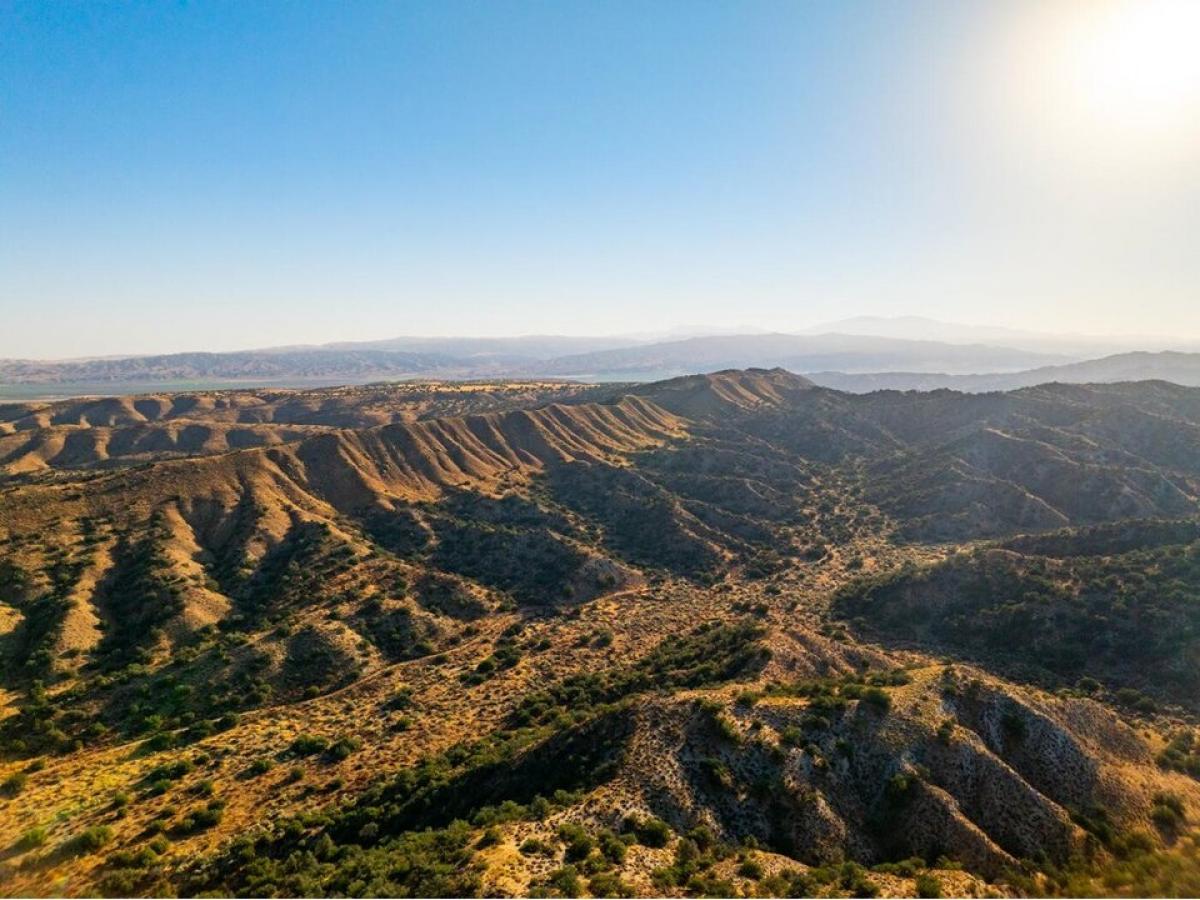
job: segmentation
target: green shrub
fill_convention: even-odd
[[[937,731],[937,740],[941,743],[948,746],[952,743],[954,731],[956,723],[953,719],[947,718],[941,722]]]
[[[585,859],[597,845],[594,839],[582,826],[575,823],[567,823],[559,827],[558,835],[566,847],[564,858],[569,862],[576,862]]]
[[[214,782],[210,779],[201,779],[192,789],[195,793],[201,796],[211,797],[215,792],[215,787]]]
[[[145,741],[144,748],[150,752],[159,752],[170,748],[174,743],[174,739],[171,734],[164,732],[157,732]]]
[[[165,781],[170,782],[178,780],[188,774],[195,768],[191,760],[181,759],[168,763],[161,764],[151,769],[145,777],[145,781],[150,782]]]
[[[16,843],[17,849],[23,852],[41,847],[46,843],[48,835],[46,829],[42,827],[34,827],[24,832]]]
[[[64,846],[67,852],[73,855],[82,855],[95,852],[111,841],[113,834],[111,827],[104,825],[90,827],[67,841]]]
[[[582,886],[577,870],[574,866],[568,865],[549,873],[544,886],[552,891],[551,896],[558,896],[572,898],[579,897],[582,893]]]
[[[1001,725],[1004,732],[1009,739],[1015,742],[1019,742],[1025,739],[1027,731],[1027,725],[1024,719],[1019,713],[1014,710],[1008,710],[1001,716]]]
[[[323,737],[304,734],[294,739],[289,748],[292,753],[302,756],[314,755],[323,752],[329,748],[329,741]]]
[[[735,724],[726,716],[720,713],[716,713],[711,716],[711,723],[716,733],[721,739],[731,743],[740,743],[741,739],[741,735]]]
[[[741,862],[736,872],[741,876],[756,881],[762,878],[764,873],[762,866],[758,861],[748,857]]]
[[[172,834],[179,836],[186,836],[213,827],[219,823],[223,816],[224,803],[219,800],[215,800],[202,807],[196,807],[186,812],[181,818],[171,829]]]
[[[397,710],[402,710],[410,708],[413,704],[413,689],[408,686],[400,686],[394,693],[388,702],[385,704],[386,708]]]
[[[932,874],[926,873],[922,873],[916,877],[916,889],[918,898],[940,898],[942,895],[942,887],[938,878]]]
[[[660,819],[652,817],[645,820],[633,821],[631,829],[636,836],[639,843],[647,847],[658,848],[664,847],[670,839],[672,831],[669,825]]]
[[[547,855],[551,852],[552,848],[542,840],[535,838],[528,838],[520,845],[519,850],[522,854],[527,856],[540,855]]]
[[[1152,821],[1159,827],[1165,830],[1171,830],[1177,828],[1186,822],[1185,810],[1182,799],[1178,795],[1167,793],[1159,793],[1154,796],[1150,814]]]
[[[627,854],[627,847],[625,842],[617,835],[609,829],[604,829],[597,835],[597,840],[600,851],[609,862],[618,866],[624,862]]]
[[[169,779],[158,779],[149,784],[146,789],[148,794],[152,796],[160,796],[168,792],[171,789],[172,783]]]
[[[861,696],[861,700],[865,703],[879,711],[885,713],[890,709],[891,703],[891,698],[882,688],[875,686],[871,686],[864,689]]]
[[[594,875],[588,880],[588,890],[592,896],[600,898],[631,898],[637,895],[633,887],[621,879],[614,873],[605,872]]]
[[[158,861],[158,854],[148,846],[135,850],[119,850],[110,855],[105,862],[106,866],[112,868],[146,868]]]
[[[327,754],[332,760],[340,761],[345,759],[361,748],[361,741],[356,738],[341,737],[328,748]]]
[[[497,845],[502,839],[502,835],[499,829],[494,826],[486,828],[476,843],[476,849],[482,849]]]

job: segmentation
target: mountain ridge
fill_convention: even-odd
[[[193,379],[226,380],[334,379],[361,380],[388,377],[539,377],[600,374],[610,378],[621,373],[670,369],[673,375],[730,368],[785,366],[792,369],[821,368],[821,361],[852,362],[854,367],[880,368],[899,363],[920,367],[948,365],[957,370],[969,364],[993,365],[1012,370],[1041,362],[1061,361],[1064,357],[1015,349],[945,344],[864,336],[755,334],[706,336],[661,342],[627,341],[620,347],[562,355],[563,342],[557,339],[500,339],[363,342],[359,344],[222,353],[188,353],[56,362],[0,359],[0,381],[13,385],[146,382]],[[396,346],[421,349],[385,349]]]
[[[1200,797],[1192,660],[1200,658],[1200,621],[1187,597],[1200,587],[1200,390],[1161,383],[1041,386],[1008,393],[840,393],[780,369],[758,368],[613,387],[456,385],[139,397],[9,409],[18,438],[46,431],[255,422],[315,429],[275,445],[128,460],[101,471],[71,458],[0,482],[0,840],[0,884],[15,894],[78,894],[543,893],[573,874],[590,892],[680,896],[697,893],[916,894],[918,883],[966,894],[1052,892],[1062,870],[1093,893],[1133,866],[1181,868]],[[990,634],[1027,636],[998,649]],[[378,890],[352,885],[367,871]]]
[[[853,373],[835,372],[813,372],[808,377],[825,386],[862,393],[877,390],[928,390],[947,389],[973,392],[1004,391],[1056,382],[1069,383],[1109,383],[1157,380],[1190,386],[1200,385],[1200,353],[1164,350],[1160,351],[1132,351],[1089,360],[1008,373],[962,374],[906,372]]]

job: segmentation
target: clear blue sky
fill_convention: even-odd
[[[914,2],[483,2],[7,2],[0,3],[0,356],[42,357],[244,347],[415,334],[626,333],[685,326],[795,328],[853,314],[921,314],[965,321],[1084,331],[1200,332],[1200,184],[1192,133],[1172,128],[1117,153],[1101,131],[1057,130],[1028,99],[1062,88],[1043,61],[1020,58],[1028,29],[1045,30],[1037,0]],[[1178,115],[1198,126],[1200,113],[1185,90]],[[1135,128],[1109,109],[1112,135]],[[1085,16],[1079,2],[1059,8]]]

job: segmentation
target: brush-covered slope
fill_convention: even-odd
[[[59,458],[54,473],[0,484],[0,893],[50,895],[666,895],[1176,893],[1200,886],[1194,855],[1200,768],[1194,688],[1199,393],[1162,385],[1041,388],[1004,395],[839,394],[780,370],[747,370],[585,391],[563,386],[404,389],[117,399],[8,415],[16,436],[207,423],[210,428],[294,428],[285,440],[239,449],[147,451],[143,464],[96,472],[95,460]]]
[[[1053,684],[1083,684],[1091,693],[1105,688],[1128,703],[1153,704],[1144,694],[1196,709],[1200,698],[1200,532],[1192,522],[1133,523],[1052,535],[961,553],[927,567],[917,567],[847,586],[837,600],[837,611],[876,630],[881,641],[920,641]]]

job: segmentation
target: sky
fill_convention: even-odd
[[[43,358],[241,348],[412,335],[621,334],[692,328],[794,330],[853,315],[914,315],[1038,330],[1200,336],[1200,4],[1187,0],[807,0],[637,0],[305,2],[34,2],[0,1],[0,357]]]

